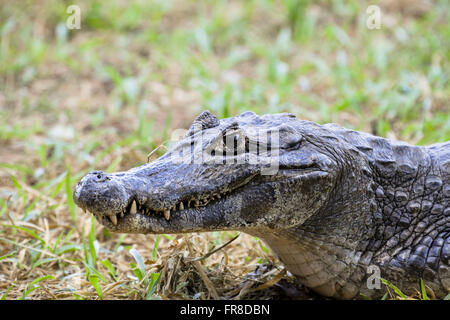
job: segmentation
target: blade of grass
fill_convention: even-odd
[[[149,289],[148,293],[146,297],[147,300],[151,299],[153,295],[158,283],[160,279],[160,273],[152,273],[150,276],[150,282]]]
[[[40,277],[36,279],[29,283],[26,289],[22,294],[21,298],[18,299],[23,300],[29,295],[29,294],[35,290],[40,288],[40,286],[34,286],[39,282],[49,279],[55,279],[55,277],[51,275],[45,275],[47,276]]]
[[[6,298],[9,293],[16,284],[16,279],[7,290],[2,296],[0,299],[1,300],[6,300]]]
[[[423,279],[421,279],[420,282],[421,287],[422,299],[425,300],[429,300],[424,284]]]
[[[50,262],[59,260],[59,258],[44,258],[46,259],[42,259],[37,261],[32,264],[31,269],[33,269],[39,266]]]
[[[5,255],[4,255],[0,257],[0,261],[9,257],[14,256],[14,254],[7,254]]]
[[[104,261],[103,259],[100,263],[106,267],[110,276],[114,282],[118,281],[115,269],[113,265],[106,259]]]
[[[383,283],[387,286],[394,290],[395,293],[402,298],[407,298],[405,294],[402,293],[400,289],[399,289],[394,285],[389,282],[385,279],[384,278],[380,278]]]
[[[166,234],[162,234],[162,236],[171,241],[174,240],[174,237],[171,236]]]
[[[86,266],[87,279],[89,279],[89,276],[94,275],[96,276],[104,282],[107,283],[107,281],[101,273],[95,268],[91,266],[84,261],[81,262]]]
[[[99,279],[97,275],[91,274],[88,278],[89,281],[95,289],[97,293],[97,294],[102,301],[103,299],[102,291],[101,289]]]
[[[90,255],[91,261],[90,259],[91,265],[95,268],[96,268],[97,256],[95,242],[96,239],[95,234],[95,219],[92,215],[91,220],[91,229],[89,235],[89,249]]]
[[[123,241],[123,240],[126,236],[126,234],[121,234],[119,237],[119,238],[115,246],[113,251],[116,252],[117,252],[118,249]]]
[[[65,181],[65,186],[67,201],[67,205],[74,224],[76,225],[76,215],[75,211],[76,209],[75,204],[73,198],[71,182],[71,176],[70,169],[68,166]]]
[[[156,237],[154,247],[152,253],[152,259],[155,261],[157,258],[157,252],[158,248],[161,235],[160,234],[156,235]]]
[[[82,249],[82,246],[77,244],[69,244],[61,246],[55,250],[54,251],[53,253],[59,256],[67,252],[74,251]]]
[[[1,218],[6,211],[8,207],[7,206],[7,201],[3,199],[0,199],[0,216]]]
[[[41,253],[48,255],[52,257],[57,257],[56,255],[50,252],[36,248],[31,247],[26,245],[24,245],[15,241],[10,240],[5,238],[0,237],[0,241],[2,241],[18,246],[31,250],[40,252]],[[76,264],[76,262],[68,259],[60,258],[62,260],[70,264]]]
[[[63,243],[66,243],[74,231],[75,229],[75,227],[71,229],[67,234],[61,243],[61,246],[65,244]]]
[[[146,269],[144,261],[142,257],[136,249],[133,248],[129,251],[135,260],[137,264],[137,269],[138,267],[139,273],[137,274],[135,273],[139,280],[144,282],[145,285],[148,285],[148,280],[146,276]],[[140,274],[140,276],[137,275]]]
[[[20,230],[28,234],[34,238],[40,241],[44,247],[46,245],[45,240],[39,237],[34,231],[22,226],[12,225],[3,225],[6,227],[11,227],[11,228]]]

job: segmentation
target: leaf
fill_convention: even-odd
[[[30,293],[39,288],[41,287],[39,286],[34,286],[39,282],[48,279],[55,279],[55,277],[51,275],[47,275],[47,276],[40,277],[36,279],[29,283],[26,289],[22,294],[21,298],[18,299],[23,300],[30,294]]]
[[[99,278],[104,282],[106,283],[107,282],[105,278],[106,277],[103,277],[95,267],[91,266],[87,263],[84,261],[81,262],[85,265],[87,274],[87,278],[89,278],[89,276],[93,274],[97,276]]]
[[[113,281],[117,281],[117,277],[115,269],[111,263],[106,259],[101,261],[101,264],[105,266],[108,270],[109,275],[110,275],[113,280]]]
[[[399,296],[403,298],[407,298],[405,294],[402,293],[400,289],[399,289],[394,285],[388,282],[386,279],[380,278],[383,283],[389,287],[394,290],[395,293]]]
[[[119,238],[115,246],[113,251],[116,252],[117,252],[123,241],[123,240],[126,236],[126,234],[121,234],[119,237]]]
[[[95,219],[92,215],[91,220],[91,229],[89,235],[89,251],[91,259],[90,262],[94,268],[95,266],[96,268],[96,263],[97,255],[95,243],[96,238],[95,233]]]
[[[0,261],[9,257],[14,256],[14,254],[5,254],[7,255],[0,256]]]
[[[142,281],[146,273],[146,270],[144,261],[142,257],[136,249],[133,248],[129,251],[135,260],[136,260],[139,273],[134,272],[136,273],[135,274],[141,282]],[[146,282],[149,280],[145,281]]]
[[[420,282],[421,287],[422,299],[425,300],[429,300],[423,281],[423,279],[421,279]]]
[[[70,214],[75,225],[76,225],[76,217],[75,208],[76,210],[75,204],[73,198],[71,182],[71,179],[70,168],[67,168],[67,172],[65,180],[65,187],[67,200],[67,204]]]
[[[32,264],[31,269],[35,268],[43,264],[44,264],[54,261],[58,260],[58,258],[47,258],[39,260]]]
[[[16,281],[14,281],[4,294],[1,296],[0,300],[6,300],[7,295],[8,295],[12,288],[16,285]]]
[[[167,234],[162,234],[162,236],[171,241],[174,240],[174,237],[171,236]]]
[[[80,250],[82,249],[81,245],[73,244],[67,244],[69,245],[65,245],[61,246],[54,251],[54,254],[58,255],[58,256],[63,254],[67,252],[73,251]]]
[[[93,275],[91,274],[88,278],[89,281],[95,289],[100,299],[103,300],[102,291],[100,286],[99,279],[97,275]]]
[[[73,293],[73,297],[78,300],[86,300],[83,296],[79,295],[80,294]]]
[[[144,276],[141,271],[136,265],[135,263],[131,262],[130,261],[130,266],[132,270],[132,271],[136,277],[139,281],[143,281],[141,280],[145,277]]]
[[[152,259],[155,261],[157,258],[157,250],[158,248],[161,235],[160,234],[156,235],[156,237],[154,247],[152,253]]]
[[[22,186],[21,188],[20,184],[15,176],[11,175],[11,179],[14,186],[18,191],[19,193],[22,189]]]
[[[51,275],[48,275],[41,277],[34,280],[28,285],[30,286],[35,285],[37,283],[44,280],[51,279],[55,279],[55,277]]]
[[[14,228],[12,229],[18,229],[30,235],[34,238],[38,240],[43,244],[41,245],[45,245],[45,241],[41,238],[32,230],[22,226],[10,225],[8,224],[3,226]]]
[[[146,299],[151,299],[152,295],[153,295],[159,281],[160,277],[160,273],[152,273],[150,277],[152,279],[150,279],[151,281],[150,282],[148,294],[147,293]]]

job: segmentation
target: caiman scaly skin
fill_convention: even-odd
[[[343,128],[335,124],[320,125],[297,119],[292,114],[257,115],[252,112],[246,112],[236,117],[219,120],[207,110],[197,117],[186,135],[163,156],[156,160],[125,172],[109,173],[98,171],[87,174],[76,186],[74,197],[77,206],[94,214],[97,220],[112,231],[123,233],[179,233],[227,230],[238,230],[260,237],[269,245],[290,272],[309,288],[324,296],[342,299],[359,298],[363,295],[376,298],[384,294],[387,287],[373,288],[375,272],[379,267],[381,277],[386,279],[408,294],[415,293],[422,279],[440,299],[450,292],[450,142],[421,147]],[[271,160],[276,160],[278,171],[266,171]],[[262,152],[263,146],[271,152]]]

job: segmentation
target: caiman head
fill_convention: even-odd
[[[226,230],[241,230],[254,235],[271,230],[275,232],[300,225],[326,205],[338,181],[342,179],[345,169],[340,155],[335,152],[337,142],[329,137],[330,132],[322,126],[306,121],[300,121],[290,114],[259,116],[252,112],[246,112],[236,117],[219,120],[210,112],[206,111],[197,117],[189,130],[166,154],[154,161],[124,172],[110,173],[99,171],[89,172],[77,185],[74,192],[74,200],[79,207],[92,213],[99,222],[114,232],[133,233],[177,233]]]

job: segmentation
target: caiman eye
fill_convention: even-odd
[[[241,131],[235,130],[237,131],[228,132],[225,136],[224,134],[222,139],[223,143],[224,149],[225,151],[230,153],[233,152],[233,155],[243,154],[241,153],[247,152],[246,143],[248,139]]]
[[[291,126],[287,124],[286,124],[279,126],[279,134],[280,148],[283,149],[295,149],[300,147],[303,140],[303,137],[301,133],[297,131]]]
[[[250,149],[250,143],[249,139],[241,130],[232,128],[232,130],[227,130],[213,140],[208,148],[208,153],[212,156],[221,156],[225,157],[234,155],[235,156],[246,153],[249,153]]]
[[[289,139],[288,137],[283,145],[283,149],[295,149],[301,146],[302,138],[294,137],[289,137]]]

